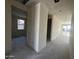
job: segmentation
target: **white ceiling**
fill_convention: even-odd
[[[30,0],[30,2],[40,2],[44,3],[48,8],[49,10],[49,14],[56,14],[57,16],[57,14],[65,16],[67,14],[68,15],[72,13],[74,9],[73,5],[74,7],[74,0],[60,0],[60,2],[56,3],[54,3],[54,0]],[[31,3],[31,4],[32,4],[33,3]],[[70,17],[70,16],[69,15],[69,17]]]
[[[56,13],[65,12],[68,13],[72,11],[73,7],[73,1],[75,0],[60,0],[60,2],[56,3],[54,3],[54,0],[29,0],[32,1],[37,2],[41,2],[45,4],[46,4],[47,8],[48,6],[49,12],[50,13]],[[66,12],[66,11],[67,11],[68,12]]]

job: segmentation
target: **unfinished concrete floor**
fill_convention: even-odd
[[[8,58],[11,59],[69,59],[69,51],[68,42],[68,38],[60,37],[62,38],[57,38],[57,39],[47,44],[46,48],[45,48],[41,51],[38,53],[35,52],[31,49],[27,47],[20,49],[18,49],[12,52],[11,56],[15,56],[13,57]]]

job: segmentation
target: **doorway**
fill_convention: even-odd
[[[12,14],[11,12],[12,16],[11,14],[12,18],[12,27],[11,25],[12,29],[12,49],[17,49],[22,48],[26,46],[26,12],[23,11],[18,8],[17,8],[13,6],[12,7]]]
[[[50,42],[51,40],[51,32],[52,20],[52,15],[48,15],[48,19],[47,26],[47,42]]]

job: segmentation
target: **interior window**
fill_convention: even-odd
[[[17,26],[18,30],[24,30],[24,27],[25,21],[21,19],[18,19],[17,22]]]

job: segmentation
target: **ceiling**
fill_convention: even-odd
[[[45,4],[48,8],[49,9],[49,13],[57,13],[57,14],[61,12],[63,13],[64,12],[69,13],[69,11],[70,13],[72,9],[73,11],[73,4],[74,0],[61,0],[57,3],[54,2],[54,0],[30,0],[28,1],[30,2],[41,2]],[[15,0],[18,1],[23,4],[23,1],[27,1],[29,0],[25,0]],[[26,4],[27,4],[27,3],[26,2]],[[32,4],[33,3],[31,3],[31,4]],[[66,12],[66,11],[67,11],[68,12]]]
[[[74,0],[61,0],[57,3],[54,2],[54,0],[29,0],[29,2],[24,5],[30,4],[34,4],[32,3],[36,2],[34,3],[41,2],[46,5],[49,11],[49,14],[56,14],[57,16],[57,14],[65,16],[63,15],[67,14],[68,15],[72,13],[74,9],[73,5],[74,7]],[[17,0],[22,3],[23,0]]]
[[[58,14],[59,11],[63,12],[70,11],[68,13],[73,9],[72,5],[74,0],[60,0],[60,2],[56,3],[53,1],[55,0],[37,0],[40,1],[44,3],[45,3],[49,10],[50,11],[52,11],[49,13],[56,13],[57,12]],[[34,0],[34,1],[38,1],[36,0]]]
[[[34,2],[41,2],[46,5],[47,8],[48,8],[49,11],[49,14],[52,14],[53,15],[53,14],[58,16],[61,17],[61,18],[63,21],[69,21],[69,19],[68,18],[71,18],[74,9],[74,0],[60,0],[60,2],[57,3],[54,2],[54,0],[30,0],[30,3],[32,1],[33,2],[34,1]],[[31,3],[32,4],[32,3]],[[61,15],[61,16],[60,16]]]

